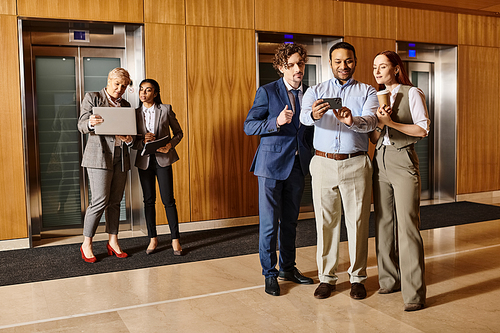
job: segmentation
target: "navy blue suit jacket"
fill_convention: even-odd
[[[244,130],[247,135],[260,135],[260,144],[257,150],[250,170],[257,176],[281,180],[287,179],[294,165],[296,149],[298,148],[300,161],[303,174],[306,175],[309,171],[309,164],[312,157],[312,142],[314,126],[308,126],[300,125],[298,128],[293,122],[282,126],[278,131],[276,120],[283,109],[288,105],[288,109],[292,111],[292,106],[289,99],[285,84],[282,78],[278,80],[262,86],[257,90],[253,105],[249,112],[244,124]],[[303,89],[304,94],[307,88],[304,84]],[[299,117],[299,114],[295,114],[294,117]]]

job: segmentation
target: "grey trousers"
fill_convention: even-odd
[[[127,176],[127,172],[122,172],[121,157],[121,150],[119,146],[115,150],[113,165],[113,170],[100,169],[94,168],[87,168],[91,194],[91,202],[87,209],[85,214],[83,235],[87,237],[93,237],[95,233],[103,213],[105,212],[106,226],[106,232],[109,234],[118,234],[119,227],[120,205],[123,195]]]
[[[376,245],[379,280],[380,287],[386,289],[401,289],[404,303],[416,303],[425,304],[426,294],[426,287],[424,277],[424,255],[422,239],[419,231],[420,219],[420,178],[418,157],[413,147],[399,150],[391,146],[384,146],[374,152],[374,181],[373,185],[376,232]]]

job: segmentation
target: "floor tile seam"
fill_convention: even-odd
[[[64,316],[43,319],[26,322],[4,325],[0,326],[0,330],[10,328],[19,327],[38,324],[57,321],[90,316],[109,313],[130,310],[146,307],[191,300],[214,296],[218,296],[226,294],[256,289],[265,287],[263,285],[257,285],[259,286],[254,286],[242,288],[223,291],[199,295],[185,297],[160,301],[141,304],[134,305],[123,307],[89,312]]]
[[[438,254],[430,256],[426,256],[425,258],[426,260],[440,258],[455,255],[468,253],[477,251],[490,249],[498,247],[500,247],[500,244],[493,244],[495,245],[484,246],[476,248],[469,249],[457,251],[446,253]]]
[[[185,297],[160,301],[141,304],[133,305],[125,307],[116,308],[71,315],[51,318],[21,323],[12,324],[0,326],[0,329],[3,329],[30,325],[69,319],[89,316],[107,313],[129,310],[152,306],[184,301],[189,300],[222,295],[237,292],[261,288],[264,286],[262,285],[217,292],[199,295]],[[452,252],[453,253],[447,253],[431,256],[426,256],[425,260],[432,259],[470,252],[486,249],[498,247],[500,246],[500,244],[497,244],[478,248]],[[375,269],[377,266],[373,266],[367,267],[367,270]],[[347,272],[340,272],[336,275],[347,275]]]

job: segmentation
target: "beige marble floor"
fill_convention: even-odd
[[[336,292],[326,300],[315,300],[313,293],[317,285],[302,286],[287,282],[280,283],[283,296],[275,297],[265,294],[257,255],[252,255],[121,272],[10,286],[0,287],[0,332],[7,332],[441,332],[500,332],[500,220],[423,231],[426,259],[426,276],[428,287],[428,307],[421,311],[410,313],[404,312],[401,294],[380,295],[375,292],[378,288],[374,244],[374,240],[370,239],[367,288],[368,298],[358,301],[349,298],[347,243],[342,243],[340,273]],[[316,278],[315,247],[298,248],[297,266],[305,275]]]

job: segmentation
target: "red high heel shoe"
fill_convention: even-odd
[[[114,254],[119,258],[125,258],[129,255],[126,252],[118,253],[111,247],[109,243],[107,243],[107,247],[108,255],[110,255]]]
[[[83,250],[82,245],[80,249],[82,255],[82,259],[83,258],[85,262],[91,263],[95,263],[96,262],[96,258],[95,256],[91,258],[87,258],[84,253]]]

